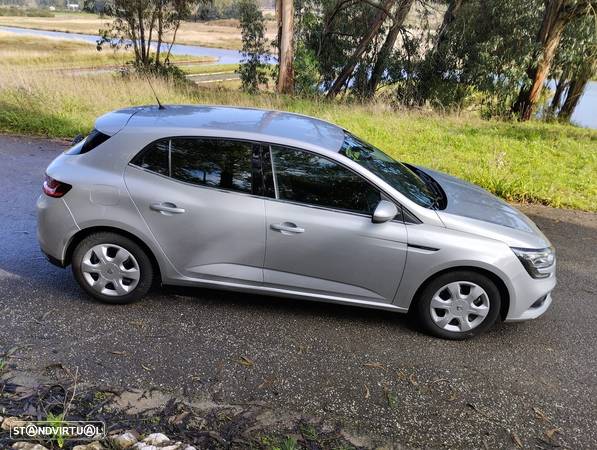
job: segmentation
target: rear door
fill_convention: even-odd
[[[264,274],[264,282],[282,288],[293,288],[309,293],[385,303],[391,303],[399,285],[405,264],[407,249],[406,228],[400,217],[386,223],[372,224],[372,212],[383,197],[379,190],[359,175],[334,161],[310,152],[271,145],[271,154],[263,160],[272,160],[271,173],[264,174],[274,187],[275,199],[266,199],[267,241]]]
[[[188,277],[229,281],[245,281],[261,283],[263,279],[262,267],[265,253],[265,210],[264,199],[260,196],[262,187],[261,180],[255,180],[255,165],[260,163],[260,145],[249,142],[209,138],[184,137],[158,140],[149,146],[133,159],[125,171],[125,181],[134,202],[163,250],[178,272]]]

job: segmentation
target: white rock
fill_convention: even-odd
[[[12,445],[13,450],[14,449],[23,450],[48,450],[47,448],[39,444],[35,444],[30,442],[17,442]]]
[[[165,442],[169,442],[170,440],[167,436],[161,433],[155,433],[148,435],[143,441],[144,443],[152,445],[159,445]]]
[[[95,441],[88,444],[74,446],[72,450],[105,450],[105,448],[99,441]]]
[[[180,442],[176,442],[173,444],[160,447],[160,450],[183,450],[182,443]]]
[[[131,448],[134,450],[162,450],[156,446],[152,445],[142,442],[138,442]]]
[[[126,449],[136,444],[138,440],[138,435],[134,432],[128,431],[124,433],[111,438],[112,443],[116,445],[120,449]]]
[[[25,426],[27,422],[22,420],[17,417],[8,417],[3,420],[1,425],[1,429],[7,431],[8,431],[13,428],[19,426]]]
[[[184,447],[184,449],[182,450],[198,450],[194,447],[189,445],[189,446]]]

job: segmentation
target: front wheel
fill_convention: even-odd
[[[435,336],[447,339],[460,340],[475,336],[490,328],[498,318],[501,306],[501,299],[499,291],[494,282],[489,278],[481,274],[470,271],[454,271],[439,276],[431,281],[422,291],[415,306],[415,311],[420,323],[426,331]]]
[[[151,287],[153,279],[153,269],[151,261],[146,253],[140,246],[130,239],[119,234],[108,232],[93,233],[81,241],[74,250],[72,260],[72,268],[75,278],[83,289],[92,297],[103,302],[114,304],[125,304],[138,300],[146,294]]]

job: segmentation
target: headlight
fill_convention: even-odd
[[[534,278],[547,278],[551,273],[545,270],[552,267],[555,261],[555,251],[553,247],[548,247],[550,248],[537,249],[511,248],[519,259],[529,274]]]

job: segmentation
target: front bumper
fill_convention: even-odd
[[[510,317],[510,315],[506,318],[506,322],[516,322],[530,320],[535,319],[543,315],[549,308],[551,306],[552,300],[551,292],[534,302],[527,310],[525,310],[521,315],[515,316]]]
[[[530,277],[523,268],[515,278],[511,280],[514,287],[514,292],[511,292],[510,304],[508,313],[505,319],[506,322],[515,322],[536,319],[545,313],[549,308],[552,302],[552,292],[556,285],[556,263],[549,270],[549,277],[542,279],[535,279]]]

